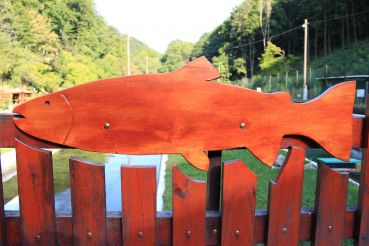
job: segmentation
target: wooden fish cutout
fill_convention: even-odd
[[[293,103],[289,93],[262,93],[239,87],[211,81],[221,76],[205,57],[201,57],[175,71],[163,74],[137,75],[101,80],[81,85],[39,97],[16,107],[13,112],[21,115],[25,118],[14,117],[14,121],[17,127],[28,134],[48,141],[89,151],[131,154],[181,153],[193,166],[203,170],[208,170],[209,160],[204,151],[246,147],[261,161],[269,166],[273,165],[280,148],[282,138],[286,135],[302,135],[314,140],[330,153],[340,159],[348,160],[352,144],[352,112],[355,95],[355,82],[347,82],[336,85],[317,98],[305,103]]]

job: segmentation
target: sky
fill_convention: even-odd
[[[191,42],[195,42],[200,38],[203,33],[211,31],[223,22],[230,14],[234,8],[244,0],[128,0],[95,0],[95,4],[97,12],[104,17],[107,23],[115,27],[123,34],[127,34],[136,38],[163,54],[169,42],[177,39]]]

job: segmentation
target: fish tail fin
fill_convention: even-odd
[[[347,161],[349,160],[353,142],[352,129],[352,116],[356,90],[356,81],[351,81],[338,84],[325,91],[322,95],[300,106],[303,107],[311,108],[311,111],[307,110],[306,117],[305,115],[299,127],[304,128],[301,131],[318,143],[324,149],[337,158]]]

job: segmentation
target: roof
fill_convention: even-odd
[[[323,80],[327,79],[328,80],[345,79],[369,79],[369,75],[348,75],[346,76],[336,76],[324,77],[316,78],[316,80]]]
[[[5,93],[9,93],[13,94],[18,93],[33,94],[34,92],[26,90],[27,89],[14,88],[16,89],[0,89],[1,92]]]

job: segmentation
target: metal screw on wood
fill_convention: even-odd
[[[237,230],[235,232],[235,237],[238,238],[240,234],[240,232],[241,231]]]
[[[217,235],[218,234],[218,230],[216,228],[214,229],[213,229],[212,233],[213,231],[213,235]]]
[[[90,239],[92,238],[92,232],[87,232],[87,238]]]
[[[41,236],[40,235],[36,235],[36,239],[37,241],[41,241]]]
[[[186,235],[189,239],[190,238],[192,234],[193,233],[189,230],[186,231]]]
[[[241,130],[242,129],[245,129],[246,128],[246,124],[242,122],[240,125]]]
[[[142,231],[139,231],[137,234],[137,235],[139,238],[143,238],[144,234]]]
[[[283,227],[282,230],[285,234],[287,232],[287,228],[285,227]]]
[[[105,124],[104,122],[104,129],[109,129],[110,128],[110,124],[106,122]]]
[[[329,225],[328,227],[328,231],[332,231],[333,229],[333,225]]]

